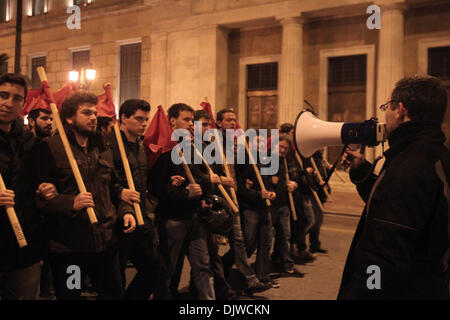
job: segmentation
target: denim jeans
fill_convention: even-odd
[[[294,263],[290,253],[290,240],[291,236],[290,219],[290,209],[286,206],[278,208],[273,208],[271,213],[272,223],[276,231],[276,239],[278,239],[278,244],[277,248],[279,257],[280,257],[284,267],[285,271],[292,269],[294,265]]]
[[[4,300],[36,300],[38,299],[41,270],[41,262],[37,262],[29,267],[18,269],[0,274],[0,297]]]
[[[323,213],[322,211],[315,200],[314,200],[312,206],[313,204],[314,218],[314,223],[309,233],[310,247],[312,249],[318,249],[321,247],[321,243],[319,239],[320,232],[321,226],[323,222]]]
[[[314,204],[315,200],[313,196],[307,195],[302,194],[301,199],[303,210],[303,214],[300,220],[298,232],[298,241],[297,245],[300,252],[307,249],[306,239],[307,235],[313,227],[315,223],[315,219]]]
[[[272,226],[271,221],[271,213],[265,208],[258,212],[250,209],[246,209],[243,211],[244,223],[244,236],[247,248],[247,256],[250,257],[255,251],[257,248],[256,267],[256,275],[258,279],[265,280],[269,278],[270,270],[270,254],[272,242],[272,237],[271,230]]]
[[[165,256],[168,269],[168,277],[165,282],[165,286],[169,292],[171,277],[175,274],[178,260],[182,250],[183,244],[187,236],[188,244],[188,258],[191,266],[193,278],[198,294],[200,300],[215,300],[215,295],[213,283],[213,275],[210,266],[210,257],[208,249],[208,235],[206,230],[201,223],[196,220],[178,220],[171,219],[163,221],[164,230],[161,233],[161,251]]]
[[[240,214],[233,214],[233,226],[232,230],[228,236],[230,246],[230,250],[223,256],[222,261],[223,259],[224,271],[225,275],[227,275],[235,263],[241,274],[247,279],[247,282],[255,281],[256,275],[248,260],[246,246],[241,224],[241,219]]]

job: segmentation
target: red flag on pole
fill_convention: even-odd
[[[41,88],[37,89],[30,90],[27,92],[27,96],[25,104],[23,109],[21,113],[22,116],[26,116],[30,111],[37,109],[45,109],[50,111],[51,109],[49,104],[49,100],[45,92],[44,84],[42,84]],[[78,90],[77,86],[73,83],[70,83],[63,86],[60,90],[56,91],[53,95],[59,111],[63,101],[70,95]]]
[[[214,115],[213,115],[211,106],[209,102],[202,102],[200,105],[204,111],[205,111],[210,115],[211,121],[211,128],[216,128],[215,120]]]
[[[149,126],[146,131],[143,143],[150,151],[148,154],[148,164],[150,169],[155,163],[160,155],[171,150],[177,143],[176,141],[171,141],[171,136],[173,131],[169,124],[167,116],[162,106],[160,105],[151,122]]]
[[[58,108],[58,110],[60,110],[63,102],[67,97],[78,91],[78,86],[74,83],[72,82],[65,85],[60,89],[52,94],[55,100],[55,102]]]
[[[99,117],[107,117],[115,119],[116,117],[116,113],[115,106],[113,100],[111,86],[109,83],[103,85],[105,92],[104,94],[98,96],[97,113]]]

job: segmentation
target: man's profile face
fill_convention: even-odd
[[[290,147],[288,141],[284,140],[283,140],[279,142],[279,156],[281,157],[285,157],[288,152]]]
[[[25,88],[17,84],[11,83],[5,83],[0,86],[0,122],[5,124],[13,122],[17,117],[22,110],[24,105],[25,95]]]
[[[170,118],[170,123],[172,127],[174,130],[179,129],[184,129],[188,130],[192,135],[193,133],[194,126],[193,124],[194,116],[193,112],[187,111],[180,111],[178,117],[176,118]]]
[[[223,118],[219,125],[223,130],[232,129],[234,130],[236,127],[236,123],[237,119],[235,113],[231,112],[227,112],[223,114]]]
[[[128,118],[127,119],[125,115],[122,115],[122,124],[125,130],[135,136],[140,137],[138,136],[143,136],[147,127],[149,120],[149,111],[145,111],[138,109],[135,113]]]
[[[47,137],[51,135],[52,129],[52,125],[53,119],[52,114],[48,114],[41,111],[35,121],[32,120],[34,119],[30,119],[30,124],[35,130],[37,136],[42,137]]]
[[[85,136],[89,136],[96,132],[97,122],[97,110],[96,105],[88,103],[84,103],[79,106],[77,111],[73,117],[65,120],[72,125],[75,130],[80,134]]]

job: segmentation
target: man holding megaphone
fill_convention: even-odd
[[[354,237],[347,260],[342,279],[338,299],[449,299],[449,270],[450,196],[448,184],[450,176],[450,153],[444,145],[445,137],[440,127],[446,110],[447,94],[437,78],[416,76],[402,79],[396,85],[388,102],[379,107],[386,112],[386,130],[390,147],[384,154],[386,160],[378,176],[373,174],[372,165],[358,152],[347,149],[344,154],[342,164],[351,168],[350,175],[366,205]]]

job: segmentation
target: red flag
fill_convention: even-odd
[[[214,116],[212,112],[212,109],[210,103],[206,102],[202,102],[200,105],[204,111],[205,111],[210,115],[211,121],[211,128],[216,128],[216,126]]]
[[[112,92],[111,87],[112,86],[108,83],[103,85],[105,92],[104,94],[98,96],[97,113],[97,115],[103,117],[107,117],[115,119],[116,117],[115,106],[113,102]]]
[[[27,96],[25,104],[23,109],[21,113],[22,116],[26,116],[30,111],[37,109],[45,109],[51,111],[49,100],[45,91],[45,87],[44,82],[39,89],[35,89],[27,91]],[[67,97],[78,90],[74,83],[70,83],[63,86],[60,90],[56,91],[53,95],[59,111],[63,101]]]
[[[52,94],[55,100],[55,102],[58,108],[58,110],[60,110],[63,102],[67,97],[78,91],[78,86],[74,83],[72,82],[65,85],[60,89]]]
[[[170,151],[177,143],[176,141],[171,141],[171,136],[173,131],[169,124],[167,116],[162,106],[160,105],[151,122],[149,126],[146,131],[143,143],[150,151],[148,154],[148,164],[150,168],[155,164],[159,156],[163,153]]]
[[[50,111],[51,109],[48,103],[42,87],[39,89],[28,90],[26,100],[24,106],[23,110],[22,108],[21,116],[25,116],[31,111],[37,109],[45,109]]]

